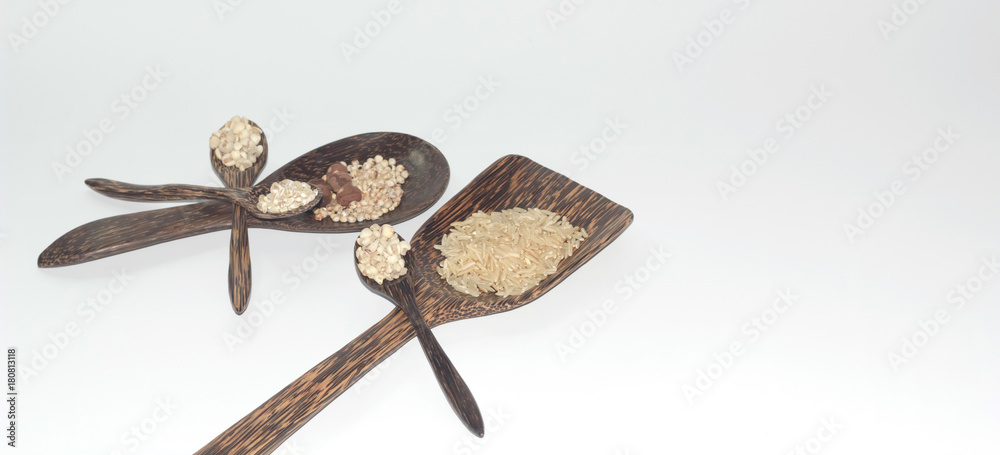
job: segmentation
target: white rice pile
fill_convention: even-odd
[[[464,221],[453,223],[452,228],[435,248],[441,251],[445,259],[440,263],[437,272],[456,290],[478,297],[481,292],[494,292],[500,296],[518,295],[532,288],[547,276],[555,272],[560,261],[569,256],[588,235],[584,229],[574,227],[562,216],[546,210],[514,208],[488,214],[481,211],[474,213]]]

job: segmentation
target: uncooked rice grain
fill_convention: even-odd
[[[450,231],[442,237],[441,244],[435,246],[445,258],[437,268],[439,275],[456,290],[478,297],[483,292],[494,292],[499,296],[518,295],[532,288],[547,276],[555,272],[560,261],[570,256],[587,236],[585,229],[575,227],[564,217],[550,211],[534,208],[528,209],[514,208],[487,214],[479,210],[464,221],[453,223]]]

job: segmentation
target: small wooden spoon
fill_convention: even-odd
[[[315,207],[322,199],[321,189],[310,183],[311,188],[317,192],[316,197],[297,208],[282,212],[272,213],[261,211],[257,206],[258,198],[270,191],[269,185],[259,184],[249,189],[243,188],[220,188],[181,184],[155,185],[138,185],[106,179],[92,178],[84,181],[90,188],[102,194],[116,199],[136,201],[174,201],[212,199],[231,202],[239,205],[255,218],[271,220],[293,217],[308,211]]]
[[[478,437],[484,437],[484,422],[478,405],[468,386],[458,372],[429,328],[417,305],[409,278],[406,274],[394,280],[384,280],[381,284],[361,273],[358,249],[363,248],[355,242],[354,263],[359,279],[373,292],[387,299],[402,310],[413,326],[417,337],[431,366],[437,380],[448,401],[455,412],[469,430]],[[398,233],[396,235],[400,241],[404,240]]]
[[[411,242],[412,250],[407,255],[408,273],[420,312],[431,327],[454,321],[495,314],[518,308],[544,295],[616,239],[633,221],[633,212],[597,193],[523,156],[509,155],[492,164],[443,206],[418,229]],[[491,294],[473,297],[453,289],[436,273],[436,266],[444,258],[434,247],[454,222],[463,220],[478,210],[491,212],[515,207],[546,209],[564,215],[574,225],[586,229],[589,235],[574,253],[559,264],[555,273],[545,278],[535,287],[518,296],[501,297]],[[401,309],[396,308],[355,339],[302,375],[199,450],[197,454],[216,454],[225,453],[258,454],[271,453],[294,433],[367,373],[415,336],[415,330]]]
[[[230,248],[230,260],[228,278],[231,303],[236,314],[242,314],[248,306],[251,287],[251,269],[246,211],[238,204],[234,204]],[[221,160],[216,157],[210,147],[209,153],[212,166],[215,172],[227,187],[234,188],[247,188],[253,185],[265,165],[268,153],[268,145],[265,135],[261,129],[261,140],[260,144],[263,148],[262,152],[251,166],[244,170],[234,167],[224,165]],[[258,125],[251,121],[251,125],[260,129]]]

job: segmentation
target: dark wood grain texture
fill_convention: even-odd
[[[245,209],[234,205],[230,244],[230,255],[228,275],[229,294],[233,310],[238,315],[242,314],[248,308],[252,285],[252,266],[249,254],[249,239],[246,219],[248,215]]]
[[[68,232],[56,240],[39,255],[37,265],[43,268],[75,265],[178,239],[232,228],[232,204],[212,201],[109,217],[87,223]],[[273,182],[285,179],[308,180],[324,174],[331,163],[342,161],[361,160],[380,154],[387,159],[394,158],[408,170],[410,176],[402,186],[404,192],[398,207],[380,217],[379,223],[399,224],[427,210],[443,195],[450,178],[450,169],[446,159],[436,147],[421,139],[407,134],[386,132],[355,135],[324,145],[305,154],[274,171],[257,185],[269,187]],[[335,222],[327,218],[317,222],[309,212],[294,217],[274,220],[247,219],[247,227],[311,233],[340,233],[357,232],[371,224],[369,221],[354,223]]]
[[[632,223],[632,212],[591,190],[522,156],[511,155],[500,159],[479,175],[421,226],[411,242],[413,248],[407,255],[408,273],[420,311],[430,327],[454,321],[499,313],[520,307],[543,295],[584,264],[620,235]],[[546,278],[536,287],[518,296],[498,297],[492,294],[475,297],[455,291],[437,275],[436,266],[444,258],[433,247],[455,222],[463,220],[479,209],[489,212],[515,207],[536,207],[562,214],[573,224],[585,228],[590,235],[571,256],[560,263],[556,272]],[[264,454],[272,451],[355,382],[414,336],[414,330],[398,307],[353,341],[303,375],[202,448],[198,454]]]
[[[232,203],[233,212],[230,247],[228,276],[229,294],[234,312],[238,315],[242,314],[247,308],[252,287],[252,274],[249,247],[249,237],[247,223],[247,209],[238,203]],[[268,155],[268,145],[266,137],[262,131],[260,143],[262,147],[262,152],[250,167],[242,170],[236,167],[224,165],[210,148],[209,153],[211,165],[226,187],[245,189],[251,187],[257,179],[266,163]],[[249,120],[250,125],[259,129],[258,125]]]
[[[426,323],[416,302],[411,283],[407,274],[393,280],[386,280],[381,284],[361,273],[357,254],[355,254],[355,269],[359,278],[369,290],[387,299],[401,309],[415,329],[418,340],[437,380],[447,400],[456,414],[467,428],[478,437],[484,437],[484,424],[481,412],[475,399],[467,384],[461,376]],[[355,241],[355,252],[360,246]],[[402,237],[396,234],[402,242]]]
[[[318,192],[315,197],[298,208],[278,213],[263,212],[256,206],[260,197],[269,193],[271,189],[267,186],[257,185],[250,188],[221,188],[182,184],[150,185],[141,185],[100,178],[85,179],[86,186],[104,195],[116,199],[132,201],[176,201],[209,199],[226,201],[238,204],[254,217],[264,219],[278,219],[296,216],[311,210],[319,203],[322,197],[317,186],[310,184],[311,188]]]

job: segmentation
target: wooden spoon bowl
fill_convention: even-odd
[[[265,135],[262,131],[261,136],[260,144],[263,148],[262,152],[250,167],[242,170],[234,166],[225,166],[220,159],[216,157],[214,152],[209,148],[210,159],[213,170],[227,187],[234,188],[248,188],[252,186],[263,169],[266,163],[268,155],[268,143]],[[252,121],[248,120],[249,124],[256,128],[260,129],[259,125]]]
[[[522,156],[509,155],[492,164],[420,227],[411,241],[412,249],[407,255],[407,266],[420,312],[430,326],[512,310],[528,303],[543,295],[588,261],[622,233],[632,223],[632,212],[591,190]],[[502,297],[491,295],[473,297],[455,290],[436,274],[436,266],[444,258],[433,248],[454,222],[463,220],[478,210],[491,212],[515,207],[546,209],[566,216],[570,223],[586,229],[589,235],[572,255],[560,263],[556,272],[543,280],[538,286],[518,296]],[[201,449],[198,454],[233,453],[255,454],[271,452],[365,374],[415,336],[413,327],[398,307],[355,339],[294,381]]]
[[[448,322],[499,313],[517,308],[533,301],[549,291],[620,235],[631,223],[633,216],[631,211],[558,173],[544,167],[523,156],[509,155],[500,159],[477,177],[422,225],[411,240],[412,256],[406,259],[411,266],[417,300],[428,324],[434,327]],[[436,270],[443,257],[434,247],[450,229],[452,224],[464,220],[477,211],[494,212],[518,207],[544,209],[565,216],[572,225],[586,229],[588,237],[571,256],[560,263],[555,273],[545,278],[535,287],[519,295],[502,297],[492,293],[484,293],[476,297],[455,290],[440,277]]]
[[[273,213],[267,212],[262,212],[256,205],[260,197],[268,194],[271,190],[270,185],[258,184],[251,188],[247,192],[247,200],[252,204],[252,208],[247,209],[255,218],[269,220],[281,219],[295,217],[304,214],[309,214],[319,204],[322,199],[322,190],[317,186],[310,183],[309,185],[316,193],[316,197],[297,208],[282,212]]]
[[[379,154],[386,160],[393,159],[408,171],[409,176],[402,185],[403,194],[399,205],[376,220],[368,220],[352,223],[332,221],[329,217],[317,222],[311,213],[266,223],[266,228],[302,232],[334,233],[347,232],[357,232],[373,223],[386,224],[397,224],[409,219],[424,211],[442,196],[450,178],[450,168],[443,154],[431,144],[416,137],[398,133],[369,133],[346,138],[316,149],[299,157],[278,169],[261,181],[259,185],[270,187],[271,183],[285,179],[304,181],[323,177],[330,165],[342,161],[350,164],[354,159],[362,162]]]

